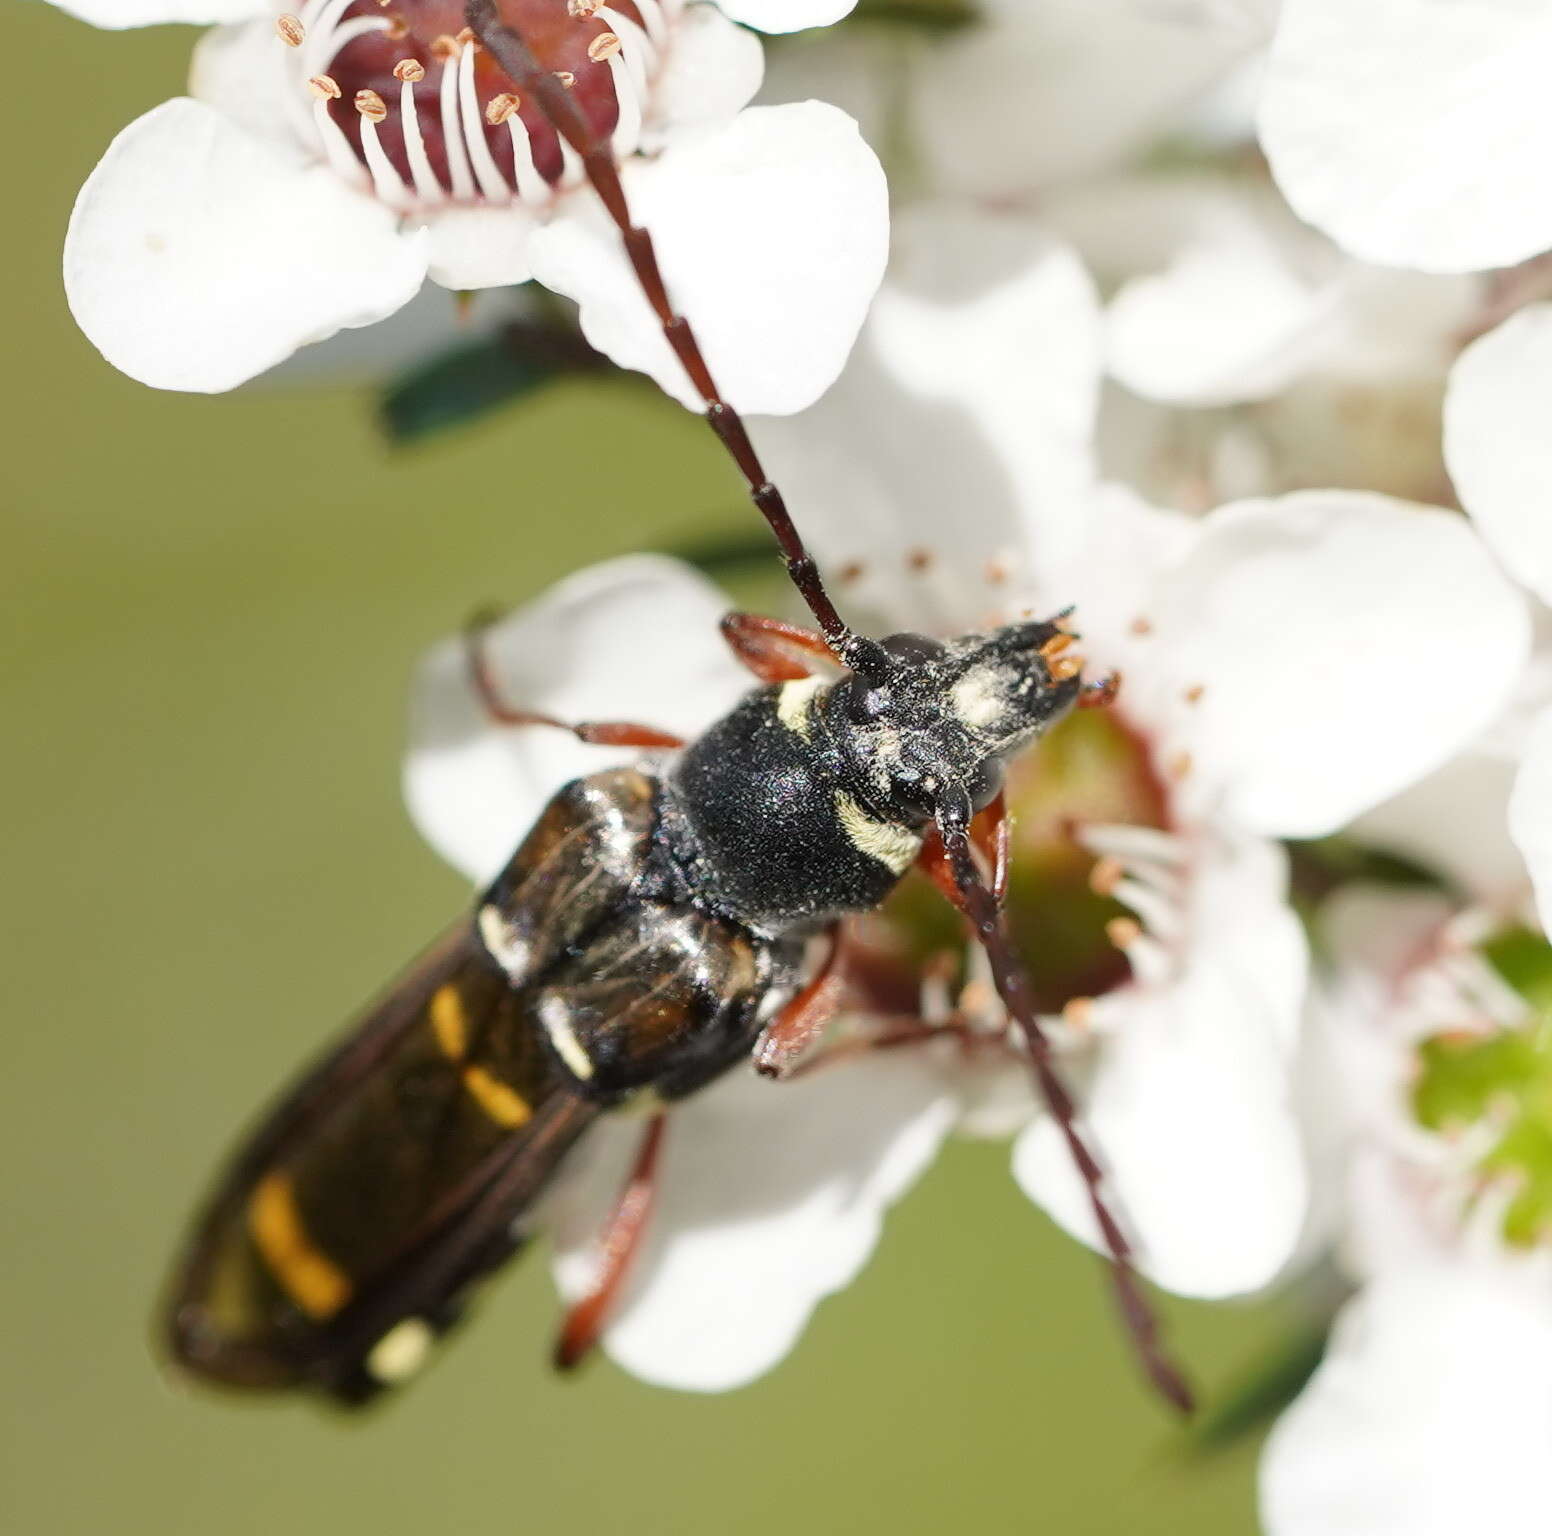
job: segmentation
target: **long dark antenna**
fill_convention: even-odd
[[[584,172],[620,233],[628,260],[667,340],[706,405],[707,420],[743,475],[751,498],[778,541],[790,577],[831,648],[844,665],[872,680],[887,677],[888,658],[876,641],[855,633],[841,618],[777,488],[767,476],[738,413],[722,398],[688,319],[676,313],[663,281],[650,232],[634,224],[613,155],[565,88],[537,59],[519,33],[499,18],[494,0],[465,0],[467,24],[517,86],[531,94],[549,122],[581,158]],[[1024,969],[1011,945],[1001,905],[979,877],[969,845],[970,804],[967,795],[957,804],[945,795],[937,819],[964,910],[990,960],[997,991],[1027,1040],[1037,1086],[1059,1126],[1084,1183],[1109,1255],[1110,1269],[1125,1323],[1150,1379],[1167,1400],[1183,1412],[1193,1409],[1192,1391],[1162,1348],[1158,1324],[1140,1287],[1129,1244],[1102,1195],[1102,1171],[1077,1130],[1075,1105],[1052,1060],[1049,1042],[1040,1026]]]
[[[1132,1249],[1102,1193],[1103,1171],[1077,1129],[1075,1103],[1054,1065],[1049,1039],[1040,1025],[1025,970],[1011,943],[1004,911],[992,890],[983,882],[973,857],[969,833],[972,812],[968,796],[961,791],[940,804],[937,823],[965,913],[989,959],[997,991],[1025,1037],[1035,1079],[1085,1185],[1091,1207],[1108,1252],[1109,1267],[1123,1319],[1146,1372],[1161,1394],[1182,1413],[1193,1412],[1194,1398],[1183,1374],[1163,1349],[1158,1322],[1141,1289],[1133,1263]]]
[[[794,524],[778,487],[769,479],[737,411],[723,399],[688,319],[676,313],[663,280],[650,231],[634,224],[612,152],[561,83],[538,60],[520,34],[498,17],[495,0],[467,0],[465,14],[470,28],[514,83],[533,97],[553,127],[580,156],[585,174],[621,235],[624,248],[643,293],[660,324],[665,337],[706,406],[706,419],[745,479],[751,499],[776,537],[789,575],[832,650],[845,665],[868,676],[883,676],[883,657],[875,642],[854,632],[839,615],[825,587],[816,564]]]

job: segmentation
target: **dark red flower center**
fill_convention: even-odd
[[[449,201],[539,201],[567,175],[569,154],[544,116],[465,28],[462,0],[310,0],[298,14],[283,15],[277,26],[313,99],[313,114],[325,151],[341,169],[365,170],[384,200],[420,205]],[[617,134],[617,152],[629,152],[640,124],[645,86],[654,71],[666,10],[678,11],[670,0],[496,0],[502,19],[522,36],[541,63],[561,80],[600,137]]]

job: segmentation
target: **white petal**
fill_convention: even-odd
[[[199,36],[191,56],[188,94],[223,113],[236,124],[300,165],[317,159],[316,129],[311,114],[311,96],[302,86],[295,67],[295,52],[278,41],[274,13],[266,6],[264,14],[248,22],[212,28]]]
[[[1449,878],[1471,897],[1498,907],[1524,885],[1525,864],[1510,834],[1507,810],[1517,762],[1507,754],[1472,746],[1422,780],[1360,817],[1348,830],[1361,842],[1415,861]]]
[[[387,317],[414,296],[425,275],[421,238],[400,235],[388,209],[347,189],[325,168],[297,170],[206,104],[181,97],[153,110],[121,132],[80,192],[63,254],[71,310],[88,338],[122,371],[155,387],[203,392],[226,390],[285,358],[300,345]]]
[[[725,398],[744,412],[784,414],[804,408],[831,384],[846,360],[883,271],[888,243],[887,195],[882,169],[848,117],[823,103],[748,109],[720,130],[683,134],[657,161],[628,165],[625,180],[633,217],[652,230],[671,299],[692,324]],[[617,363],[652,374],[665,390],[695,410],[702,406],[630,274],[618,236],[589,192],[567,199],[549,225],[535,234],[531,249],[534,273],[547,286],[579,301],[584,335]]]
[[[207,24],[242,21],[269,11],[268,0],[47,0],[59,9],[101,28],[120,29],[165,23]]]
[[[1319,491],[1231,505],[1212,514],[1195,549],[1165,581],[1154,612],[1154,644],[1184,685],[1204,684],[1203,697],[1178,712],[1171,747],[1189,752],[1194,766],[1181,791],[1202,813],[1221,795],[1221,808],[1244,824],[1277,836],[1321,836],[1429,772],[1471,741],[1505,705],[1516,683],[1530,642],[1526,607],[1463,519],[1440,510],[1356,492]]]
[[[533,287],[487,290],[463,300],[436,283],[427,283],[410,302],[388,319],[370,327],[344,331],[322,343],[304,348],[262,376],[262,383],[296,387],[384,386],[385,381],[463,347],[491,339],[513,322],[534,317],[529,300]]]
[[[761,85],[764,73],[764,50],[757,36],[734,24],[715,5],[691,4],[673,28],[669,48],[652,88],[649,120],[646,126],[647,147],[654,148],[675,132],[732,118],[751,101]]]
[[[1552,709],[1540,716],[1531,731],[1509,803],[1510,832],[1528,866],[1544,931],[1552,935]]]
[[[1093,285],[1075,255],[1025,216],[989,213],[946,203],[922,205],[897,221],[890,271],[843,376],[821,401],[796,417],[760,422],[755,437],[820,559],[833,571],[855,562],[866,574],[854,594],[893,627],[963,632],[1067,565],[1083,539],[1099,373],[1098,315]],[[908,556],[919,549],[932,553],[931,569],[915,569]]]
[[[1156,9],[1087,0],[980,0],[976,8],[988,21],[932,42],[923,68],[912,73],[906,103],[928,183],[938,189],[991,200],[1030,195],[1117,164],[1200,104],[1205,91],[1227,74],[1256,42],[1255,30],[1226,27],[1205,33]]]
[[[1269,247],[1196,245],[1183,250],[1166,272],[1133,280],[1116,293],[1106,318],[1110,372],[1127,387],[1148,398],[1184,405],[1219,405],[1267,398],[1285,387],[1316,356],[1324,340],[1323,326],[1338,299],[1337,289],[1301,280]]]
[[[1350,251],[1374,262],[1433,271],[1462,271],[1512,265],[1552,245],[1552,120],[1545,111],[1545,82],[1552,65],[1552,14],[1544,5],[1508,0],[1458,5],[1431,0],[1287,0],[1273,46],[1260,113],[1260,136],[1274,174],[1295,211]]]
[[[1273,1279],[1292,1254],[1305,1217],[1307,1188],[1299,1131],[1291,1105],[1292,1055],[1303,997],[1306,955],[1300,926],[1282,897],[1287,873],[1279,850],[1254,838],[1212,844],[1201,851],[1187,924],[1196,937],[1175,978],[1156,987],[1135,987],[1106,1001],[1100,1060],[1085,1099],[1086,1122],[1124,1220],[1136,1238],[1142,1267],[1159,1284],[1183,1294],[1215,1298],[1259,1289]],[[1022,1187],[1067,1229],[1095,1247],[1098,1235],[1083,1190],[1053,1121],[1042,1117],[1016,1143],[1013,1173]]]
[[[739,1386],[765,1372],[791,1349],[819,1300],[851,1283],[878,1242],[884,1212],[924,1171],[950,1127],[954,1105],[939,1071],[919,1054],[896,1052],[778,1085],[742,1069],[671,1112],[662,1156],[660,1198],[619,1314],[606,1332],[605,1347],[617,1362],[644,1380],[687,1390],[716,1391]],[[557,1202],[557,1283],[568,1298],[585,1292],[593,1272],[593,1245],[622,1184],[641,1127],[613,1123],[597,1133],[602,1141]]]
[[[537,223],[532,213],[518,203],[503,207],[472,206],[447,208],[431,212],[423,218],[429,235],[428,256],[429,276],[443,287],[456,290],[474,290],[526,282],[532,275],[528,248]]]
[[[849,15],[858,0],[717,0],[718,5],[733,20],[768,33],[784,33],[831,24]]]
[[[1545,403],[1552,388],[1552,303],[1528,306],[1467,348],[1452,370],[1445,405],[1445,458],[1462,504],[1507,569],[1546,602],[1552,602],[1552,442],[1546,429]]]
[[[1458,1536],[1465,1531],[1505,1536],[1539,1536],[1546,1530],[1546,1447],[1552,1443],[1552,1298],[1497,1268],[1459,1265],[1409,1268],[1371,1284],[1341,1315],[1326,1359],[1300,1399],[1275,1427],[1262,1460],[1260,1503],[1267,1536]]]
[[[549,713],[566,720],[630,720],[693,736],[724,710],[752,683],[718,636],[717,622],[730,606],[718,591],[688,567],[660,557],[635,555],[581,571],[499,623],[485,635],[485,648],[503,698],[515,706]],[[585,745],[561,730],[539,726],[508,727],[492,724],[469,685],[462,640],[450,638],[433,649],[422,663],[414,685],[404,783],[411,816],[434,849],[478,883],[497,873],[556,789],[571,779],[641,755],[637,751]]]

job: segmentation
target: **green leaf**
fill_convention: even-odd
[[[416,443],[450,429],[467,425],[531,394],[564,375],[598,372],[607,365],[575,332],[542,324],[514,323],[497,334],[452,350],[405,374],[388,388],[379,405],[379,418],[385,434],[396,446]]]
[[[1329,1329],[1311,1327],[1285,1335],[1208,1406],[1186,1433],[1184,1449],[1188,1456],[1205,1457],[1223,1453],[1264,1429],[1300,1395],[1322,1361],[1328,1341]]]
[[[974,25],[981,19],[976,5],[970,0],[860,0],[853,14],[856,21],[907,27],[940,35],[959,31]]]

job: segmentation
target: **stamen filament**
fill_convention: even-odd
[[[437,205],[445,201],[446,192],[436,175],[426,154],[415,95],[414,80],[405,78],[401,83],[400,105],[405,149],[417,195],[424,204]]]
[[[519,197],[531,206],[542,207],[551,194],[549,186],[535,166],[528,130],[518,111],[514,109],[505,120],[512,139],[514,155],[514,170]]]
[[[404,211],[412,205],[405,183],[389,159],[379,139],[376,121],[371,116],[361,114],[361,139],[363,153],[372,178],[376,196],[391,207]]]
[[[486,137],[484,115],[477,97],[474,75],[475,48],[467,44],[462,50],[459,62],[458,89],[464,139],[471,159],[475,176],[485,197],[494,202],[506,203],[511,200],[512,191],[492,157]]]
[[[459,114],[459,87],[460,55],[465,49],[449,39],[449,49],[444,59],[440,87],[440,111],[451,186],[451,195],[456,200],[472,200],[475,188],[464,143]]]
[[[366,170],[350,142],[332,116],[329,99],[316,99],[313,104],[312,113],[315,126],[331,168],[351,185],[362,186],[369,180]]]

